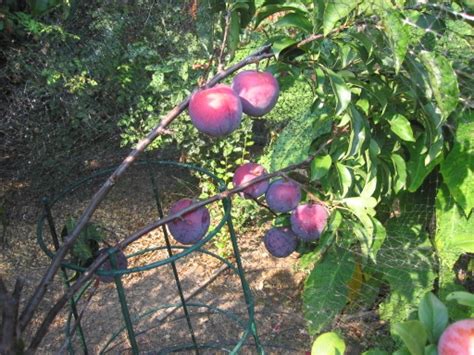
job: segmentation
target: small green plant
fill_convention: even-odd
[[[81,266],[88,266],[93,259],[97,256],[100,248],[100,243],[104,241],[105,237],[97,224],[89,223],[81,232],[78,238],[71,249],[72,262],[73,262]],[[76,227],[76,220],[70,216],[67,220],[62,230],[61,235],[63,239]]]

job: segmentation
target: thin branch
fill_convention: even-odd
[[[218,65],[217,70],[219,73],[222,69],[223,71],[225,49],[228,38],[229,31],[231,20],[231,15],[232,13],[230,9],[230,5],[229,4],[229,8],[227,11],[225,21],[226,21],[225,26],[222,42],[220,50],[220,53],[218,57]]]

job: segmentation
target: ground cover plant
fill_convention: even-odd
[[[228,185],[226,192],[205,191],[203,199],[186,204],[114,246],[119,251],[148,231],[165,224],[179,242],[194,243],[206,234],[212,214],[203,212],[208,204],[235,194],[234,202],[259,213],[256,218],[272,225],[261,239],[271,255],[282,258],[298,251],[300,268],[308,272],[302,296],[308,331],[314,337],[313,354],[332,346],[332,353],[345,352],[344,331],[334,326],[337,318],[369,312],[386,324],[383,342],[362,348],[369,354],[397,351],[401,354],[444,354],[444,342],[457,324],[471,326],[474,314],[471,306],[454,298],[457,292],[473,292],[474,217],[474,192],[472,47],[474,38],[472,4],[466,0],[447,3],[396,0],[352,1],[340,0],[232,0],[220,2],[205,0],[189,2],[200,51],[186,63],[168,59],[161,61],[141,47],[139,57],[150,65],[145,87],[133,110],[121,117],[123,143],[139,143],[99,191],[65,239],[45,277],[16,320],[8,317],[19,333],[2,339],[5,350],[16,346],[65,255],[73,247],[98,205],[120,176],[145,149],[175,143],[197,160],[206,149],[206,158]],[[34,352],[57,312],[106,259],[105,253],[98,256],[51,310],[26,347]],[[272,118],[286,94],[303,82],[311,100],[295,116]],[[268,130],[264,149],[251,155],[246,142],[253,140],[252,125],[263,120]],[[128,94],[133,93],[133,72],[143,73],[136,60],[118,67]],[[8,7],[1,19],[3,26],[26,25]],[[426,320],[432,309],[443,310],[443,326],[436,328]],[[152,97],[168,98],[176,91],[175,107],[170,110]],[[284,183],[291,192],[287,201],[275,190]],[[180,236],[180,230],[188,228],[197,233],[190,241]],[[92,88],[94,79],[84,77],[79,84]],[[189,68],[199,62],[192,75],[174,69]],[[188,109],[190,120],[175,120]],[[421,335],[414,342],[408,334],[414,331]],[[191,78],[201,85],[192,92]],[[454,323],[443,335],[449,319]],[[37,11],[31,6],[30,21]],[[2,287],[2,296],[7,299],[6,288]],[[144,119],[140,113],[153,112]],[[258,71],[248,68],[258,63]],[[147,139],[139,140],[148,129]]]

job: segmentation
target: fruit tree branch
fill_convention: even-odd
[[[25,329],[42,299],[60,266],[63,259],[78,237],[82,230],[88,222],[99,205],[118,180],[137,158],[158,136],[166,131],[166,127],[184,111],[188,106],[192,93],[169,112],[151,132],[143,139],[138,144],[95,194],[79,219],[74,229],[66,239],[61,247],[59,248],[45,274],[29,300],[22,313],[20,319],[20,328],[22,332]],[[218,73],[204,85],[205,88],[212,87],[225,78],[245,66],[274,56],[270,51],[271,46],[268,45],[263,47],[229,68]]]

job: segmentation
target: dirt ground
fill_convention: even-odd
[[[237,236],[244,270],[254,298],[257,332],[268,354],[303,354],[310,349],[310,339],[306,331],[301,308],[300,294],[303,286],[304,274],[295,270],[296,256],[280,259],[272,257],[265,250],[262,240],[266,228],[254,228],[243,233],[237,229]],[[154,310],[161,305],[179,303],[178,292],[170,264],[122,277],[126,297],[132,319],[150,312],[133,325],[141,352],[150,354],[171,350],[173,346],[191,343],[191,336],[181,307],[164,320],[161,319],[173,308]],[[198,343],[211,343],[230,348],[239,341],[248,322],[248,312],[239,278],[229,270],[225,270],[211,283],[202,289],[188,301],[192,327]],[[103,227],[109,243],[126,236],[158,218],[156,205],[147,170],[142,167],[133,167],[114,188],[96,212],[92,221]],[[36,223],[41,210],[36,200],[22,205],[8,228],[8,246],[2,250],[0,261],[1,274],[11,285],[15,277],[24,277],[26,284],[24,299],[39,281],[50,260],[37,244]],[[93,293],[94,286],[88,289],[79,302],[78,307],[80,311],[90,295],[91,299],[81,324],[87,341],[89,352],[95,354],[103,348],[114,333],[120,331],[124,323],[114,284],[100,283]],[[162,202],[166,212],[171,203],[182,197],[198,197],[198,181],[186,171],[175,167],[155,169],[153,175],[164,193]],[[193,253],[176,263],[185,297],[205,283],[223,263],[202,253]],[[78,217],[104,179],[99,177],[68,194],[54,205],[52,211],[58,231],[69,216]],[[39,354],[57,353],[63,347],[65,339],[64,326],[69,314],[66,309],[55,321],[43,342]],[[129,256],[146,248],[165,246],[162,230],[155,230],[131,245],[124,251]],[[63,286],[61,277],[57,276],[33,322],[33,327],[39,324],[42,314],[61,293]],[[129,257],[129,267],[142,266],[166,258],[166,251],[157,250]],[[123,329],[107,348],[109,353],[129,353],[131,348]],[[248,336],[241,353],[256,354],[253,337]],[[243,326],[220,311],[230,312],[241,319]],[[83,353],[76,336],[71,346],[79,353]],[[211,239],[205,246],[206,251],[217,251]],[[43,231],[45,241],[51,247],[49,232],[45,226]],[[219,215],[220,205],[214,205],[212,216]],[[202,353],[223,353],[219,350],[210,349]],[[211,228],[219,222],[214,219]]]

